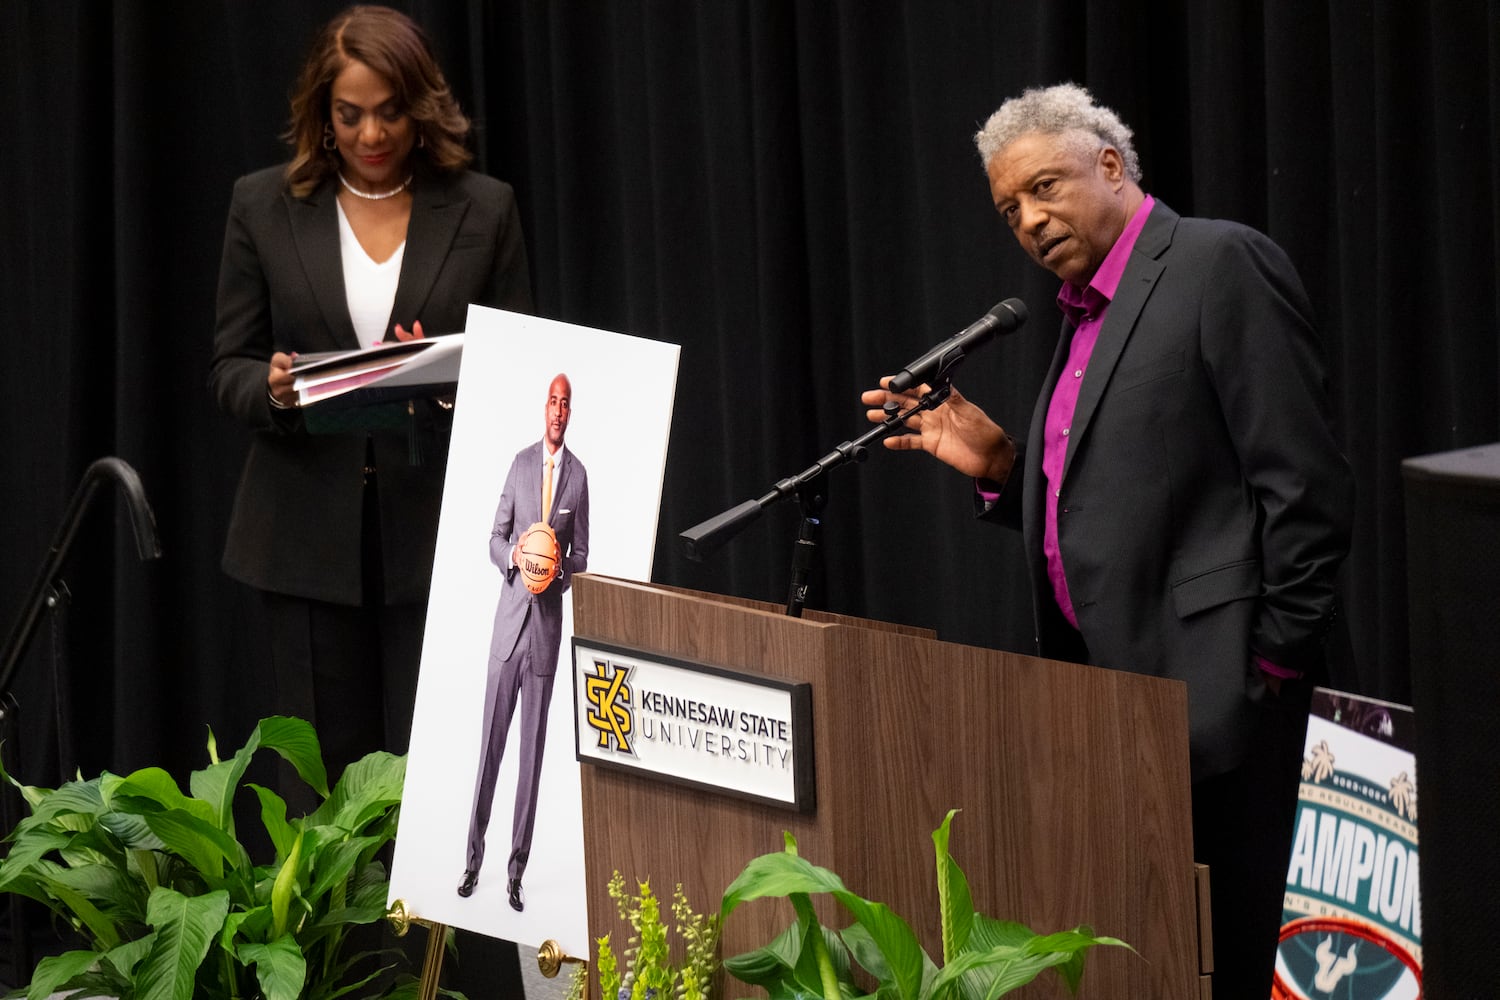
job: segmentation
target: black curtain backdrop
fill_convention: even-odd
[[[1239,219],[1269,232],[1295,260],[1322,320],[1339,432],[1358,476],[1358,522],[1344,590],[1354,654],[1333,677],[1337,686],[1404,703],[1409,696],[1401,458],[1497,440],[1497,197],[1500,193],[1500,4],[1261,0],[1215,2],[646,0],[564,3],[422,1],[400,4],[428,28],[463,106],[477,119],[478,167],[515,184],[523,213],[540,313],[683,346],[653,578],[661,582],[782,601],[798,511],[783,503],[704,565],[686,560],[676,533],[765,489],[865,429],[858,391],[1006,297],[1021,296],[1033,316],[1026,329],[972,358],[957,381],[1009,428],[1022,433],[1056,336],[1055,279],[1026,262],[993,212],[970,136],[1000,101],[1028,86],[1072,79],[1086,85],[1134,126],[1149,191],[1184,213]],[[164,557],[139,563],[121,505],[103,492],[68,565],[69,606],[58,646],[42,630],[15,678],[26,779],[52,785],[57,770],[201,765],[208,726],[231,748],[270,707],[254,604],[217,566],[246,434],[217,412],[205,387],[223,223],[234,177],[285,158],[286,94],[313,31],[342,4],[288,0],[95,3],[15,0],[1,4],[0,302],[6,335],[0,408],[0,626],[12,622],[83,468],[100,455],[119,455],[140,471],[161,527]],[[826,569],[812,600],[835,610],[936,628],[944,639],[1027,651],[1032,630],[1017,538],[969,519],[967,482],[928,458],[880,451],[834,475],[825,520]],[[628,419],[635,391],[622,383],[611,396],[577,400],[577,420]],[[76,749],[57,750],[55,662]],[[1475,614],[1494,614],[1496,594],[1473,595]]]

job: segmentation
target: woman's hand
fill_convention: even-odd
[[[422,325],[420,321],[415,321],[411,332],[406,331],[400,323],[396,324],[394,328],[394,333],[398,341],[409,341],[413,340],[424,339],[424,335]]]
[[[297,403],[297,395],[293,385],[294,379],[292,372],[293,361],[298,356],[294,353],[275,352],[270,361],[267,382],[269,395],[275,404],[281,407],[294,407]]]

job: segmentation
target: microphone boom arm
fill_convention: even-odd
[[[8,693],[10,682],[46,606],[49,594],[59,578],[84,514],[89,507],[100,484],[107,479],[113,479],[126,502],[139,558],[143,561],[157,558],[162,554],[154,516],[137,473],[128,463],[116,457],[99,458],[88,466],[68,505],[19,617],[0,652],[0,695]]]
[[[826,474],[843,465],[867,459],[869,445],[904,430],[905,420],[919,412],[933,409],[945,402],[951,392],[951,372],[965,356],[960,352],[951,359],[945,356],[944,362],[930,389],[908,411],[900,412],[897,404],[887,403],[885,419],[854,440],[842,442],[799,474],[780,480],[763,496],[739,504],[680,533],[688,558],[698,562],[718,549],[759,517],[765,509],[782,500],[795,496],[801,497],[805,509],[814,501],[806,493],[820,492]],[[821,507],[821,498],[815,505]]]

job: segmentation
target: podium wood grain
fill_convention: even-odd
[[[962,809],[954,822],[950,850],[969,878],[977,911],[1047,932],[1083,925],[1130,942],[1138,950],[1094,949],[1079,997],[1167,1000],[1198,996],[1198,936],[1191,835],[1185,689],[1177,682],[941,642],[918,630],[812,613],[798,620],[769,605],[583,574],[573,582],[575,635],[653,653],[812,684],[817,809],[809,816],[585,764],[582,785],[591,939],[610,931],[617,943],[628,935],[604,889],[612,871],[650,883],[665,898],[679,881],[697,910],[714,912],[724,889],[751,857],[781,848],[784,830],[796,835],[803,856],[838,873],[853,892],[888,903],[911,923],[931,956],[942,958],[931,832],[950,808]],[[740,907],[723,930],[725,956],[765,943],[792,920],[788,904],[763,899]],[[1020,997],[1067,996],[1050,973]],[[823,921],[842,927],[848,916],[826,907]],[[733,982],[729,997],[752,992]]]

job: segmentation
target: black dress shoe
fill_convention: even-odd
[[[460,883],[457,888],[457,894],[461,897],[467,898],[472,895],[478,878],[478,870],[465,870]]]
[[[510,907],[518,912],[524,909],[521,893],[521,882],[519,878],[512,878],[508,880],[508,899]]]

